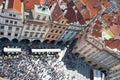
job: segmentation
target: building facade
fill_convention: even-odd
[[[13,1],[9,0],[6,0],[6,1],[2,3],[5,4],[1,7],[3,7],[1,12],[0,15],[0,25],[1,23],[0,28],[0,37],[6,37],[10,39],[11,41],[14,37],[15,38],[19,39],[22,29],[23,25],[23,20],[22,11],[21,6],[22,8],[22,2],[19,0],[11,0]],[[17,1],[17,5],[16,3]]]
[[[51,27],[51,25],[49,24],[38,21],[31,20],[27,20],[23,28],[22,33],[20,38],[23,39],[27,39],[32,40],[30,41],[37,39],[35,40],[40,40],[42,43],[45,39],[45,37],[47,33]]]

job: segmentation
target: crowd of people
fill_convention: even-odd
[[[66,66],[62,60],[59,60],[59,56],[58,54],[54,54],[54,57],[53,55],[49,55],[49,57],[39,58],[41,57],[33,57],[30,55],[25,54],[21,54],[17,57],[12,59],[6,58],[8,59],[1,59],[0,62],[0,76],[3,77],[7,78],[7,80],[85,80],[81,78],[85,78],[81,74],[77,73],[77,71],[68,70],[66,67]]]
[[[22,52],[11,52],[3,53],[1,49],[0,56],[0,77],[5,78],[8,80],[86,80],[86,76],[80,73],[79,72],[80,67],[76,69],[72,70],[76,65],[76,67],[79,66],[74,64],[80,64],[80,61],[76,61],[80,59],[69,58],[71,54],[67,55],[61,57],[59,53],[58,52],[50,53],[30,53],[24,54],[25,52],[29,50],[29,46],[26,46]],[[51,45],[45,44],[41,44],[34,48],[50,49],[52,48],[54,49],[61,48],[62,51],[64,48],[63,46],[55,45],[49,44]],[[12,47],[16,48],[19,46],[14,46]],[[72,68],[72,69],[68,69],[68,66]],[[67,52],[66,54],[68,54]]]

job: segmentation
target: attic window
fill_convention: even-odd
[[[42,8],[42,11],[45,11],[45,8]]]

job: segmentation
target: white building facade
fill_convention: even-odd
[[[14,4],[16,3],[15,2],[14,0],[13,4],[11,4],[12,2],[9,1],[11,0],[5,0],[7,1],[2,3],[5,4],[1,7],[3,7],[1,12],[0,15],[0,37],[6,37],[11,40],[15,38],[18,39],[20,38],[18,37],[20,37],[23,25],[23,19],[21,11],[23,10],[20,8],[22,7],[18,8],[22,10],[18,11],[17,9],[14,8],[16,8]],[[21,6],[22,4],[22,2],[20,2],[19,5]]]

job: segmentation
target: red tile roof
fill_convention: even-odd
[[[105,8],[109,8],[110,5],[109,0],[101,0],[101,6],[102,4]]]
[[[81,0],[82,3],[86,5],[90,12],[91,17],[99,13],[99,11],[100,13],[102,9],[101,6],[100,1],[96,0]]]
[[[69,20],[68,21],[67,23],[71,23],[79,21],[80,24],[85,24],[85,21],[83,17],[77,8],[76,8],[74,3],[73,2],[69,2],[67,5],[68,8],[66,9],[67,11],[65,15],[65,18]],[[74,12],[77,11],[77,13]],[[74,9],[72,8],[75,7]]]
[[[79,1],[75,1],[77,2],[74,2],[80,13],[81,13],[85,20],[89,20],[90,18],[90,13],[86,6]]]
[[[111,21],[112,17],[110,14],[105,14],[104,16],[103,14],[103,19],[104,19],[106,24],[109,26],[111,25]]]
[[[0,6],[2,4],[3,0],[0,0]]]
[[[108,26],[110,26],[110,29],[112,33],[116,36],[120,36],[120,12],[116,13],[115,13],[111,15],[109,14],[105,14],[103,17]]]
[[[79,1],[75,1],[77,2],[74,2],[79,11],[83,9],[82,6],[84,5]]]
[[[90,14],[88,9],[84,9],[80,11],[82,12],[81,13],[85,20],[90,20]]]
[[[47,3],[49,7],[53,5],[53,4],[57,2],[57,0],[46,0]]]
[[[93,31],[91,35],[97,37],[95,38],[102,37],[101,31],[102,27],[100,22],[98,21],[96,21],[96,23],[94,27]]]
[[[106,46],[112,49],[117,48],[119,51],[120,49],[120,43],[119,45],[120,41],[120,40],[116,39],[116,40],[112,38],[108,40],[105,40],[105,46]]]
[[[44,4],[44,0],[24,0],[24,10],[26,11],[34,8],[34,4],[40,5]]]
[[[16,11],[20,13],[21,13],[21,0],[9,0],[8,7],[8,9],[11,9]]]
[[[51,14],[52,20],[55,21],[61,16],[62,17],[63,12],[61,11],[60,7],[56,2],[56,5],[52,13]]]
[[[116,36],[120,36],[120,25],[116,25],[114,23],[111,27],[110,25],[110,29],[112,33]]]

